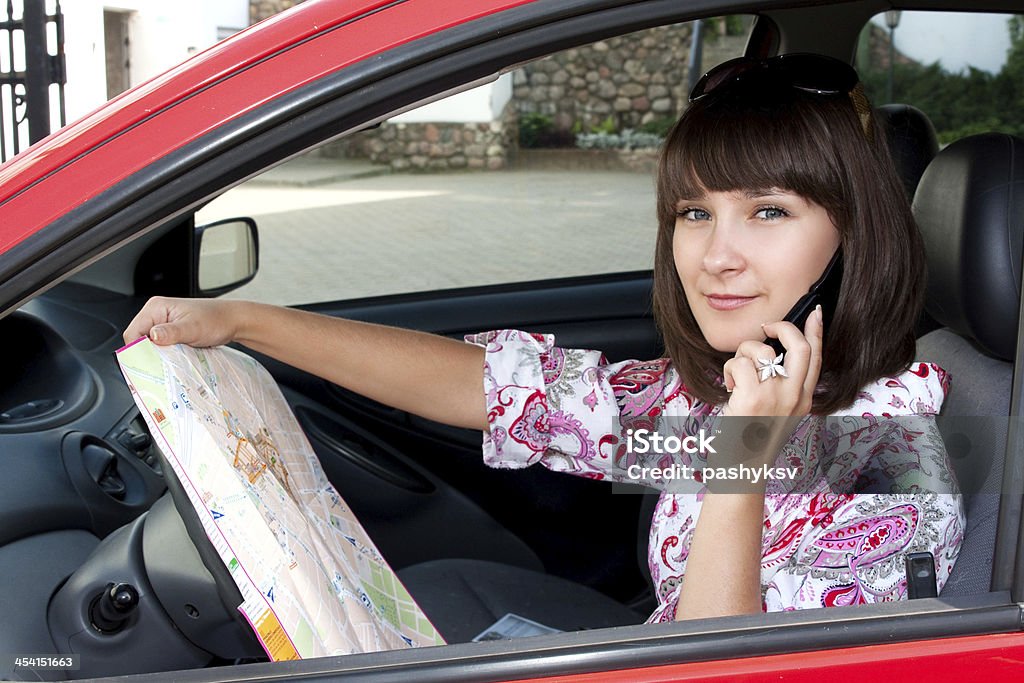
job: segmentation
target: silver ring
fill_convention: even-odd
[[[784,354],[780,354],[772,360],[757,358],[757,361],[760,367],[758,369],[759,373],[759,381],[762,382],[774,377],[788,377],[785,369],[783,363]]]

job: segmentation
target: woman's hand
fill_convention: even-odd
[[[772,361],[776,358],[775,350],[761,341],[747,341],[740,344],[734,357],[725,363],[723,373],[726,389],[732,393],[724,414],[738,416],[804,416],[810,413],[815,388],[819,378],[822,360],[822,344],[823,326],[820,306],[807,318],[803,333],[791,323],[783,321],[763,325],[766,336],[779,339],[786,350],[783,365],[787,376],[772,377],[760,382],[760,359]]]
[[[125,343],[130,343],[143,336],[147,336],[155,343],[161,345],[184,344],[197,347],[219,346],[233,341],[238,335],[240,316],[236,313],[240,302],[206,299],[181,299],[154,297],[149,300],[128,326],[123,335]]]
[[[803,333],[790,323],[782,321],[764,325],[765,335],[780,339],[786,351],[783,365],[785,376],[769,377],[763,382],[760,378],[761,360],[774,361],[776,355],[771,347],[759,341],[748,341],[740,344],[734,357],[725,363],[723,373],[726,386],[732,395],[722,412],[725,419],[718,443],[722,445],[718,459],[721,465],[743,463],[754,466],[772,464],[802,418],[810,413],[815,388],[819,377],[822,358],[822,331],[821,312],[819,308],[808,317]]]

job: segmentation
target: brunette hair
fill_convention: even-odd
[[[722,365],[732,354],[717,351],[707,342],[690,310],[674,264],[672,246],[679,199],[700,197],[708,191],[784,190],[794,192],[826,209],[840,235],[845,269],[837,307],[825,335],[821,373],[811,412],[822,416],[851,405],[865,385],[881,377],[902,373],[915,357],[915,326],[922,310],[925,279],[923,244],[906,195],[875,117],[859,117],[851,95],[826,96],[777,85],[762,87],[752,80],[713,92],[692,103],[668,136],[659,161],[657,210],[659,223],[654,266],[653,309],[669,357],[691,393],[707,403],[722,403],[729,399],[720,378]]]

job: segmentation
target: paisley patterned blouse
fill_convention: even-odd
[[[828,418],[808,417],[801,422],[775,464],[808,464],[828,469],[828,478],[792,493],[775,481],[768,481],[765,503],[761,572],[763,610],[774,611],[892,601],[906,598],[904,558],[908,552],[932,552],[940,589],[948,577],[961,546],[965,521],[961,499],[934,419],[949,387],[949,376],[935,364],[916,362],[899,377],[883,378],[865,387],[852,407]],[[486,349],[484,380],[490,429],[484,436],[484,460],[490,467],[523,468],[539,462],[550,469],[596,479],[627,481],[622,463],[624,440],[616,425],[626,418],[672,416],[699,421],[714,419],[723,407],[705,404],[692,397],[667,359],[610,363],[597,351],[555,348],[553,336],[505,330],[466,337]],[[702,493],[663,493],[655,509],[649,540],[649,564],[659,605],[647,622],[673,621],[692,536],[701,509]],[[838,481],[857,482],[844,491],[833,485]],[[928,485],[918,485],[924,475]]]

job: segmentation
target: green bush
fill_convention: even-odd
[[[537,113],[528,113],[521,116],[519,120],[519,146],[525,148],[534,148],[543,146],[539,143],[553,132],[554,126],[551,117]]]
[[[676,121],[676,117],[660,117],[639,126],[638,131],[644,133],[656,135],[662,138],[666,138]]]
[[[703,20],[705,29],[705,39],[712,41],[716,40],[723,30],[721,28],[723,21],[725,26],[724,31],[725,35],[732,36],[746,35],[750,24],[750,17],[743,15],[728,15],[723,17],[716,17]]]
[[[617,125],[615,119],[611,116],[609,116],[591,129],[592,133],[611,135],[615,133],[617,129]]]
[[[727,35],[736,36],[746,34],[749,23],[749,17],[742,15],[729,15],[725,17],[726,25],[726,31]]]
[[[519,147],[524,148],[544,148],[569,147],[573,145],[574,135],[567,131],[557,129],[551,117],[537,113],[528,113],[522,115],[519,120]]]
[[[613,116],[609,116],[597,124],[584,124],[582,120],[577,119],[573,124],[570,130],[571,135],[576,138],[581,135],[587,135],[598,134],[611,135],[615,133],[617,129],[617,124]]]

